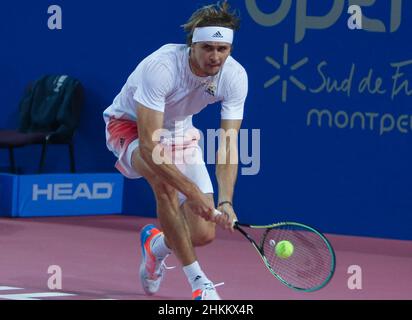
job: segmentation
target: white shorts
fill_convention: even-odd
[[[131,164],[132,155],[134,151],[139,145],[137,126],[135,121],[111,118],[106,120],[106,143],[109,150],[113,152],[117,159],[115,166],[125,177],[132,179],[142,178],[141,174],[134,169]],[[211,180],[204,161],[202,151],[198,143],[198,138],[183,143],[182,145],[171,145],[166,149],[170,151],[170,156],[174,158],[173,162],[182,174],[183,174],[197,185],[202,192],[206,194],[213,193],[213,188]],[[178,192],[179,203],[182,204],[186,199],[185,195]]]

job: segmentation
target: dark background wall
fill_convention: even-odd
[[[281,0],[263,1],[240,0],[230,2],[240,11],[243,22],[242,28],[236,36],[233,56],[248,70],[250,86],[243,126],[251,141],[253,128],[260,130],[260,165],[258,175],[239,175],[236,191],[235,204],[240,219],[246,222],[265,223],[282,220],[295,220],[314,225],[326,232],[407,239],[412,239],[412,203],[411,144],[412,44],[411,40],[412,8],[410,1],[380,1],[363,9],[365,30],[350,30],[347,25],[349,1]],[[86,96],[81,125],[76,136],[76,159],[79,172],[114,172],[114,156],[106,150],[102,112],[109,105],[139,61],[165,43],[184,43],[185,36],[180,26],[205,1],[137,1],[121,0],[113,2],[24,0],[0,5],[0,74],[1,128],[15,128],[18,120],[18,103],[26,83],[45,74],[68,74],[79,79],[85,88]],[[124,214],[155,216],[154,197],[146,182],[127,180],[125,184]],[[31,147],[17,151],[16,156],[22,174],[34,172],[41,149]],[[196,117],[196,125],[205,132],[219,126],[219,106],[212,106]],[[48,157],[47,168],[48,172],[64,172],[69,169],[65,149],[56,148]],[[59,5],[62,10],[62,30],[50,30],[47,23],[50,16],[47,12],[50,5]],[[0,153],[0,168],[7,170],[7,152]],[[278,75],[280,79],[271,85],[268,81]],[[214,166],[208,166],[214,182]],[[320,121],[315,111],[324,111]],[[243,163],[239,169],[249,166]]]

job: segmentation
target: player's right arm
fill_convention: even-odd
[[[139,151],[142,158],[146,163],[163,181],[182,193],[190,200],[192,210],[197,214],[208,220],[212,220],[213,214],[214,206],[194,183],[179,171],[179,169],[172,163],[171,159],[167,159],[167,153],[162,154],[163,161],[156,161],[153,156],[155,149],[163,148],[163,146],[156,138],[156,133],[163,128],[164,113],[148,108],[143,105],[138,103],[137,110],[137,122],[139,141]]]

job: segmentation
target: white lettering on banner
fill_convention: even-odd
[[[339,129],[347,129],[351,130],[355,129],[359,129],[363,131],[368,130],[373,132],[376,131],[382,136],[387,133],[398,131],[399,133],[406,134],[412,133],[412,115],[401,115],[397,116],[392,114],[387,113],[383,114],[370,112],[358,112],[350,113],[341,110],[335,113],[333,111],[326,109],[321,110],[317,109],[312,109],[308,112],[306,123],[308,127],[315,125],[320,128],[325,126],[331,128],[335,127]]]
[[[296,0],[295,36],[295,43],[301,42],[304,38],[307,30],[312,29],[320,30],[329,28],[336,24],[339,19],[344,12],[345,4],[345,0],[333,0],[332,4],[326,15],[322,16],[309,16],[307,12],[312,10],[308,10],[308,0]],[[290,12],[292,5],[292,0],[281,0],[276,10],[270,13],[263,12],[258,5],[256,0],[245,0],[246,7],[252,19],[258,24],[265,27],[273,27],[284,21]],[[390,12],[390,25],[389,29],[391,33],[396,32],[400,27],[402,19],[402,0],[390,0],[390,9],[383,12]],[[371,32],[386,32],[387,28],[382,20],[369,18],[362,14],[362,29]],[[375,5],[376,0],[348,0],[349,6],[368,7]],[[309,4],[318,5],[317,1],[311,1]],[[275,4],[279,3],[279,0],[271,0]],[[388,19],[385,16],[383,20]]]
[[[355,66],[353,63],[348,77],[341,82],[340,84],[338,80],[332,79],[326,75],[323,69],[328,63],[324,61],[318,65],[318,72],[322,79],[322,82],[320,86],[316,88],[309,88],[311,93],[319,93],[326,90],[328,94],[334,91],[346,93],[348,97],[350,97],[352,88],[353,79],[355,72]]]
[[[359,94],[382,95],[387,95],[392,101],[399,96],[412,96],[412,89],[410,83],[410,81],[405,73],[405,68],[412,65],[412,60],[408,60],[395,63],[390,63],[390,65],[394,70],[390,81],[388,78],[387,81],[382,76],[378,76],[378,72],[371,68],[368,72],[368,76],[363,76],[355,64],[352,64],[351,69],[348,73],[348,77],[341,80],[335,79],[327,73],[328,62],[324,61],[320,62],[317,69],[317,72],[320,77],[320,85],[314,88],[309,85],[309,92],[316,94],[323,93],[344,93],[350,98],[356,90]],[[362,77],[359,82],[354,81],[355,75]],[[392,87],[390,91],[388,83],[392,80]]]
[[[74,199],[83,198],[91,199],[92,198],[92,194],[90,190],[87,185],[88,184],[82,183],[80,183],[76,189],[73,195],[73,197]]]
[[[98,200],[103,200],[111,198],[113,191],[113,185],[109,183],[95,183],[94,182],[92,191],[93,199]]]
[[[56,184],[55,186],[54,184],[53,196],[53,200],[71,200],[73,195],[72,192],[73,184]]]
[[[408,97],[412,96],[412,87],[410,78],[410,74],[412,67],[412,60],[407,60],[396,62],[390,62],[386,65],[392,68],[392,74],[383,73],[384,64],[379,65],[382,71],[373,68],[365,69],[354,63],[348,63],[348,71],[343,72],[344,76],[339,75],[340,79],[330,73],[330,70],[336,70],[335,66],[326,61],[322,61],[317,64],[316,72],[306,79],[301,79],[301,75],[297,74],[297,70],[307,65],[310,60],[314,60],[307,57],[303,58],[290,67],[288,67],[289,56],[289,45],[284,43],[283,66],[272,57],[265,57],[266,62],[276,69],[276,73],[272,75],[272,78],[264,83],[264,88],[267,89],[280,83],[282,86],[282,102],[286,104],[288,97],[289,81],[302,91],[304,91],[314,94],[343,94],[350,98],[355,95],[380,95],[385,96],[393,101],[397,98]],[[289,71],[283,71],[284,66],[289,68]]]
[[[312,126],[352,130],[359,129],[383,136],[389,133],[412,134],[412,114],[404,109],[408,105],[406,99],[412,98],[412,59],[398,60],[400,54],[393,60],[377,60],[376,65],[369,65],[376,60],[367,58],[354,61],[345,61],[344,56],[337,58],[333,57],[333,62],[323,58],[308,57],[300,50],[297,62],[293,65],[289,62],[296,58],[296,54],[290,55],[290,44],[284,43],[283,65],[277,52],[275,58],[268,54],[264,59],[271,67],[268,72],[273,71],[265,77],[264,88],[269,89],[281,94],[281,102],[287,103],[291,92],[304,92],[306,96],[320,95],[324,97],[331,94],[337,102],[342,97],[348,101],[353,98],[366,100],[367,96],[375,99],[371,102],[362,102],[370,110],[360,110],[360,106],[356,107],[347,106],[347,111],[338,106],[317,107],[311,106],[305,113],[307,127]],[[246,7],[252,19],[262,27],[274,27],[292,19],[295,24],[294,42],[299,43],[305,39],[305,34],[311,30],[324,30],[332,27],[339,21],[344,21],[351,30],[360,29],[368,32],[383,33],[393,33],[399,30],[402,24],[403,8],[403,0],[392,0],[379,3],[379,10],[370,10],[372,6],[378,6],[377,0],[329,0],[320,8],[316,1],[298,0],[245,0]],[[297,99],[287,106],[291,108],[298,105],[302,100]],[[340,18],[347,13],[351,15],[348,21]],[[398,112],[392,109],[398,105],[403,108]],[[385,106],[390,106],[390,111],[383,110]],[[376,105],[376,110],[369,108]]]
[[[34,184],[33,186],[33,190],[32,195],[33,193],[32,199],[33,201],[37,201],[39,196],[47,196],[47,200],[52,200],[53,196],[53,185],[49,184],[47,185],[47,189],[42,189],[44,190],[39,189],[39,185],[38,184]]]
[[[73,184],[67,183],[63,184],[47,184],[47,187],[42,189],[38,184],[33,184],[32,201],[38,201],[41,196],[45,196],[48,201],[55,200],[76,200],[82,198],[90,200],[103,200],[112,198],[113,188],[113,184],[109,183],[92,183],[91,189],[87,183],[79,183],[75,188]]]
[[[392,100],[399,94],[403,91],[407,97],[412,95],[412,89],[409,88],[409,81],[406,79],[402,79],[405,75],[405,74],[401,72],[401,68],[412,64],[412,60],[407,60],[409,61],[405,61],[397,63],[391,63],[391,67],[396,68],[396,73],[392,76],[393,81],[392,96]],[[398,83],[399,79],[403,80],[401,84]]]

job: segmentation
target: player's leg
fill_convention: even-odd
[[[185,157],[186,163],[180,167],[181,171],[198,186],[200,190],[204,193],[211,202],[214,203],[213,194],[213,187],[205,164],[203,160],[202,153],[200,148],[197,144],[192,146],[186,151]],[[181,212],[187,222],[193,246],[202,246],[212,242],[215,237],[215,223],[205,220],[192,212],[186,198],[183,194],[178,193]],[[193,299],[206,299],[215,300],[220,298],[216,291],[214,284],[208,279],[202,270],[197,260],[191,265],[185,266],[183,269],[192,287],[193,293],[192,295]]]
[[[193,247],[190,239],[190,235],[186,221],[180,213],[177,192],[173,187],[169,185],[159,178],[140,156],[138,147],[136,148],[132,156],[132,167],[136,170],[149,182],[155,195],[157,206],[157,214],[166,239],[165,242],[168,247],[173,250],[183,265],[187,265],[193,263],[196,259]]]
[[[216,224],[213,222],[207,221],[199,216],[192,213],[190,208],[185,201],[180,208],[187,222],[193,246],[197,247],[200,246],[204,246],[212,242],[215,238]],[[205,195],[213,202],[213,194],[209,193]]]
[[[140,276],[143,287],[146,293],[150,295],[156,293],[159,289],[164,273],[165,266],[163,261],[172,250],[184,266],[192,265],[196,260],[196,258],[186,221],[179,209],[177,191],[158,177],[142,158],[139,153],[139,149],[137,147],[132,155],[132,165],[134,169],[147,179],[155,195],[157,208],[157,214],[163,233],[152,225],[145,226],[142,230],[141,235],[141,239],[143,255],[140,270]]]
[[[197,273],[196,268],[192,268],[194,262],[196,262],[196,258],[188,229],[186,220],[180,210],[176,190],[159,178],[140,156],[138,147],[139,143],[137,133],[136,121],[132,121],[110,118],[105,118],[106,122],[106,134],[107,144],[109,148],[118,158],[116,166],[122,174],[129,178],[134,178],[145,177],[151,186],[155,194],[157,205],[157,211],[160,223],[165,233],[165,235],[153,225],[144,226],[141,233],[142,253],[142,262],[140,268],[140,276],[143,287],[147,294],[153,294],[158,291],[160,285],[163,278],[165,266],[164,260],[171,251],[172,248],[184,267],[189,265],[189,269]]]
[[[182,172],[192,181],[193,181],[212,203],[214,203],[213,192],[213,186],[205,163],[203,159],[203,154],[201,149],[197,143],[195,143],[185,150],[185,157],[186,163],[181,168]],[[179,193],[179,202],[184,216],[188,224],[193,246],[201,246],[206,245],[214,240],[215,236],[215,222],[207,221],[192,212],[186,198],[183,194]]]
[[[154,191],[157,203],[157,211],[159,220],[164,233],[163,240],[164,246],[167,246],[173,250],[182,264],[184,273],[185,273],[192,288],[192,297],[195,299],[220,299],[215,289],[213,284],[202,271],[196,257],[191,239],[191,232],[189,231],[188,222],[193,223],[199,235],[203,235],[202,241],[208,241],[213,234],[204,234],[210,229],[205,229],[201,220],[206,221],[190,212],[191,216],[188,221],[179,206],[179,202],[176,190],[172,187],[161,180],[157,176],[139,155],[138,148],[133,154],[132,164],[135,169],[146,178]],[[196,240],[199,244],[201,239],[197,236]],[[156,288],[157,292],[161,279]]]
[[[180,207],[181,211],[187,222],[193,246],[204,246],[212,242],[215,237],[215,230],[216,224],[205,220],[192,212],[186,201]],[[213,283],[207,279],[197,260],[196,262],[191,265],[184,267],[184,271],[192,287],[192,299],[220,299]],[[213,203],[213,194],[206,194],[206,195]]]

